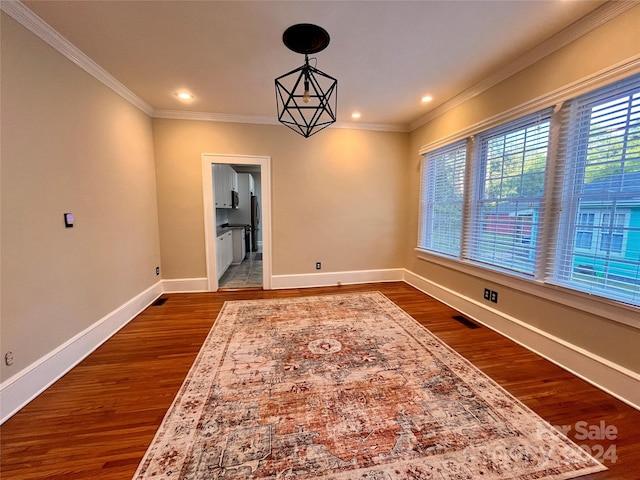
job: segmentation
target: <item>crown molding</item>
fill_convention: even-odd
[[[11,17],[65,57],[136,107],[148,115],[152,115],[153,108],[116,79],[60,34],[48,24],[18,0],[1,0],[0,9]]]
[[[596,89],[636,74],[640,74],[640,55],[636,55],[631,58],[550,92],[489,118],[468,127],[451,135],[423,145],[419,150],[420,155],[487,130],[524,116],[534,113],[543,109],[560,105],[564,102]]]
[[[155,109],[135,94],[100,66],[33,12],[19,0],[0,0],[0,9],[65,57],[146,114],[154,118],[176,119],[233,123],[280,125],[276,117],[271,117],[184,111],[176,110],[161,110]],[[334,125],[335,128],[347,128],[365,130],[408,132],[408,126],[388,124],[376,124],[339,122]]]
[[[410,129],[408,125],[398,124],[375,123],[345,122],[336,122],[331,128],[339,128],[359,130],[376,131],[394,132],[403,133],[409,133]]]
[[[630,9],[640,4],[636,1],[623,1],[609,1],[594,11],[548,39],[511,62],[504,67],[440,105],[426,115],[411,123],[409,127],[411,131],[431,121],[467,101],[479,95],[490,88],[530,66],[618,16]]]
[[[239,115],[231,114],[225,114],[176,110],[155,110],[151,116],[155,118],[200,121],[250,124],[281,125],[276,117]],[[338,128],[360,130],[381,131],[409,133],[408,126],[404,125],[370,123],[336,122],[331,128]]]
[[[279,123],[275,117],[242,115],[187,111],[179,110],[171,110],[155,109],[151,115],[154,118],[202,121],[217,122],[231,123],[260,124],[275,125]]]
[[[531,65],[637,5],[638,1],[610,1],[507,65],[503,68],[442,104],[424,116],[406,126],[401,124],[336,122],[332,127],[360,130],[399,132],[403,133],[410,132],[474,97]],[[158,118],[252,124],[262,124],[275,125],[280,124],[275,117],[252,116],[172,110],[157,110],[143,100],[96,63],[18,0],[0,0],[0,9],[68,59],[136,107],[151,117]]]

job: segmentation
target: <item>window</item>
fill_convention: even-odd
[[[537,114],[489,131],[479,136],[476,158],[476,170],[473,180],[475,193],[472,201],[469,254],[469,259],[527,274],[534,274],[536,257],[536,236],[541,223],[541,207],[543,202],[549,131],[549,111],[545,114]]]
[[[422,174],[422,212],[418,250],[451,257],[456,260],[534,280],[640,306],[640,74],[569,101],[563,105],[509,122],[424,155]]]
[[[563,133],[566,137],[566,146],[560,153],[565,165],[559,233],[560,241],[556,261],[549,281],[574,289],[634,303],[640,304],[640,82],[636,76],[635,81],[629,81],[591,93],[572,101],[568,108]]]
[[[575,245],[577,249],[588,250],[592,250],[593,246],[593,234],[594,232],[596,212],[581,212],[578,216],[577,228]]]
[[[625,219],[627,215],[623,213],[616,213],[612,215],[609,213],[603,213],[601,225],[602,228],[601,239],[599,247],[599,252],[607,254],[623,254],[623,242],[625,235]]]
[[[460,252],[462,224],[462,211],[463,205],[466,156],[466,141],[462,141],[431,153],[426,156],[422,171],[422,214],[423,222],[420,246],[424,249],[443,254],[454,256],[458,256]]]
[[[612,216],[609,211],[598,210],[586,211],[581,209],[578,214],[578,218],[576,228],[576,237],[574,245],[577,253],[583,253],[587,252],[596,253],[605,253],[622,255],[624,254],[630,215],[629,210],[622,213],[619,211]]]

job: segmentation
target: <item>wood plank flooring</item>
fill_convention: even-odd
[[[140,461],[197,354],[223,303],[228,300],[262,298],[276,298],[375,290],[380,291],[546,420],[553,424],[571,426],[569,437],[574,438],[576,426],[613,425],[617,430],[617,439],[576,441],[594,448],[601,444],[605,451],[613,448],[617,457],[615,463],[604,460],[609,470],[580,478],[592,480],[640,480],[640,412],[630,407],[485,327],[471,329],[451,317],[459,313],[401,282],[311,289],[185,294],[167,294],[166,304],[148,308],[80,364],[0,427],[0,476],[3,480],[16,479],[131,479]]]

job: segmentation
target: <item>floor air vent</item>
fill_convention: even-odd
[[[479,325],[478,325],[470,320],[460,315],[456,315],[452,317],[452,318],[466,326],[467,328],[474,329],[479,328]]]
[[[166,298],[159,298],[153,302],[151,306],[160,306],[164,304],[168,299],[168,298],[164,297]]]

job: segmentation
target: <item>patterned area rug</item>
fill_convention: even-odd
[[[268,480],[313,479],[340,480],[567,479],[606,469],[378,292],[273,300],[226,302],[191,370],[136,473],[134,479],[227,479]]]

